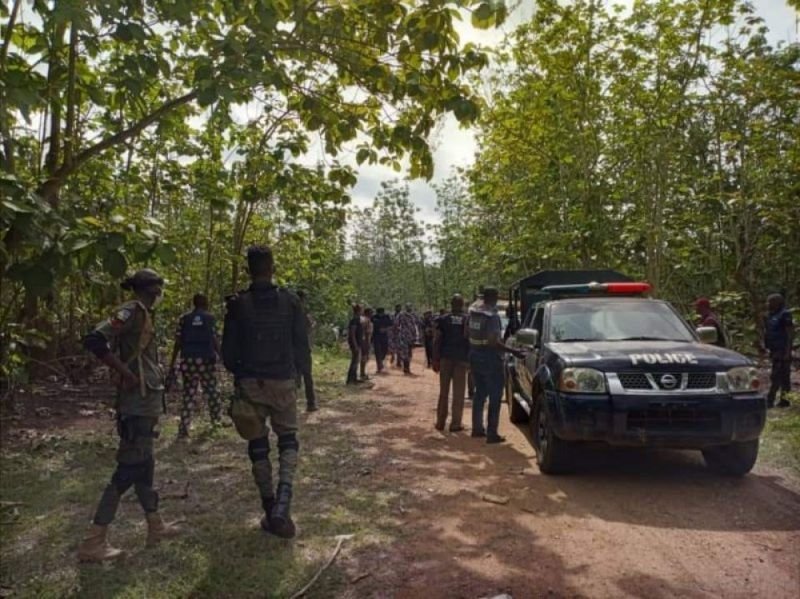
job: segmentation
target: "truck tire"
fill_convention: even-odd
[[[727,445],[709,448],[702,451],[705,463],[711,470],[730,476],[743,476],[749,472],[755,464],[758,456],[759,442],[757,438],[751,441],[732,443]]]
[[[531,417],[531,427],[536,455],[537,464],[540,470],[544,474],[554,475],[566,473],[570,470],[571,462],[571,444],[557,437],[552,428],[547,410],[542,408],[542,397],[536,401]]]

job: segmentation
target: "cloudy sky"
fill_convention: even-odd
[[[476,147],[475,138],[469,130],[460,129],[454,118],[449,118],[444,123],[434,141],[435,174],[432,182],[444,180],[454,168],[468,165],[472,162]],[[764,18],[770,30],[770,41],[774,44],[780,41],[796,42],[798,38],[798,15],[784,0],[752,0],[758,15]],[[497,45],[506,33],[511,32],[521,22],[531,17],[535,0],[523,0],[501,29],[488,31],[474,30],[465,22],[459,30],[462,41],[478,43],[491,47]],[[376,165],[363,165],[359,170],[358,182],[352,193],[356,206],[364,206],[371,203],[382,181],[404,176],[389,168]],[[426,222],[438,222],[435,210],[435,194],[427,182],[419,180],[409,182],[412,199],[420,210],[419,216]],[[621,4],[631,4],[633,0],[617,0]],[[315,160],[325,158],[318,155]]]

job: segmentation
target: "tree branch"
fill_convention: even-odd
[[[78,47],[78,30],[74,18],[70,25],[70,32],[68,62],[68,70],[66,118],[65,131],[64,156],[64,165],[72,163],[73,151],[75,144],[75,126],[77,111],[76,80],[76,70]]]
[[[8,23],[6,27],[2,48],[0,48],[0,72],[5,71],[5,65],[13,31],[21,2],[21,0],[15,0],[11,10]]]
[[[64,164],[48,178],[38,189],[39,194],[46,199],[51,199],[65,182],[68,177],[84,164],[104,151],[122,143],[136,135],[168,113],[177,108],[194,100],[198,94],[197,89],[167,102],[131,126],[87,148],[75,156],[74,160]]]

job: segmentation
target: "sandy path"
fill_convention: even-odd
[[[800,597],[800,496],[777,474],[760,468],[742,480],[732,480],[713,475],[705,469],[698,453],[614,451],[585,453],[581,469],[571,476],[550,477],[539,474],[527,431],[511,424],[503,407],[500,432],[509,440],[504,446],[488,446],[466,433],[438,433],[433,426],[438,379],[416,359],[414,378],[393,369],[388,376],[375,377],[373,390],[361,392],[378,405],[368,416],[358,415],[348,422],[378,466],[371,478],[404,491],[396,514],[404,529],[403,538],[379,553],[353,556],[357,570],[372,574],[345,593],[355,597],[484,597],[506,592],[514,597],[565,596],[618,597]],[[481,498],[487,493],[507,497],[507,505],[490,504]],[[469,402],[464,421],[469,422]]]

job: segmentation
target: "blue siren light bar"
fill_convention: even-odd
[[[541,291],[552,294],[588,294],[592,293],[615,294],[640,294],[645,293],[651,290],[651,284],[644,282],[617,282],[615,283],[594,283],[571,285],[553,285],[544,287]]]

